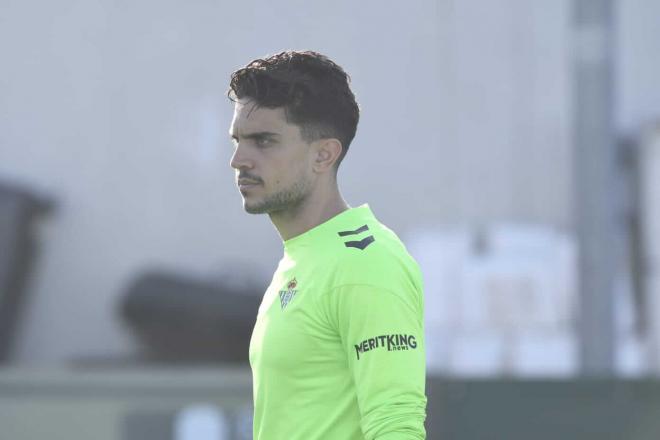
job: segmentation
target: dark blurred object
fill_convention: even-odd
[[[254,285],[233,285],[229,283],[210,283],[161,271],[148,273],[138,278],[128,291],[121,304],[121,312],[124,319],[144,346],[147,361],[174,363],[207,362],[247,363],[249,343],[263,289]]]
[[[620,174],[619,182],[621,187],[619,194],[620,215],[626,228],[624,256],[630,266],[631,278],[631,288],[634,302],[635,320],[635,331],[639,337],[646,337],[650,328],[648,320],[649,293],[644,282],[647,271],[643,260],[648,250],[644,239],[643,226],[644,210],[642,201],[643,197],[643,184],[640,173],[643,157],[640,153],[641,148],[639,139],[635,137],[620,138],[617,154],[621,165],[617,170]]]
[[[9,357],[15,333],[25,299],[25,285],[37,256],[37,244],[34,232],[37,220],[52,209],[53,205],[50,201],[24,188],[0,181],[0,363],[6,362]]]

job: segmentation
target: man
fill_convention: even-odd
[[[235,106],[230,132],[235,148],[230,164],[236,171],[237,183],[247,213],[267,213],[283,240],[284,254],[259,307],[249,349],[254,391],[254,440],[402,440],[425,439],[425,358],[423,334],[423,294],[420,270],[396,235],[376,219],[367,204],[350,209],[337,188],[337,170],[356,132],[360,112],[349,84],[349,78],[342,68],[320,53],[287,51],[264,59],[257,59],[232,74],[229,95]]]

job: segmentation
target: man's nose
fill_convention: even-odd
[[[230,161],[230,166],[236,170],[241,169],[245,169],[245,168],[249,169],[253,167],[252,160],[248,157],[246,155],[243,149],[238,145],[235,150]]]

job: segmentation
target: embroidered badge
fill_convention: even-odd
[[[288,304],[292,301],[294,297],[297,292],[295,289],[297,285],[297,281],[294,277],[287,285],[286,290],[279,290],[279,294],[281,305],[281,309],[284,310]]]

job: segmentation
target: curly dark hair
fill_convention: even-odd
[[[342,68],[327,57],[314,51],[292,51],[288,50],[262,59],[256,59],[232,74],[228,94],[229,99],[233,101],[244,98],[250,98],[259,106],[270,108],[283,107],[288,121],[299,126],[303,137],[308,142],[325,138],[336,138],[341,142],[342,151],[335,165],[337,168],[345,155],[355,135],[359,118],[359,108],[354,95],[349,86],[350,77]]]

